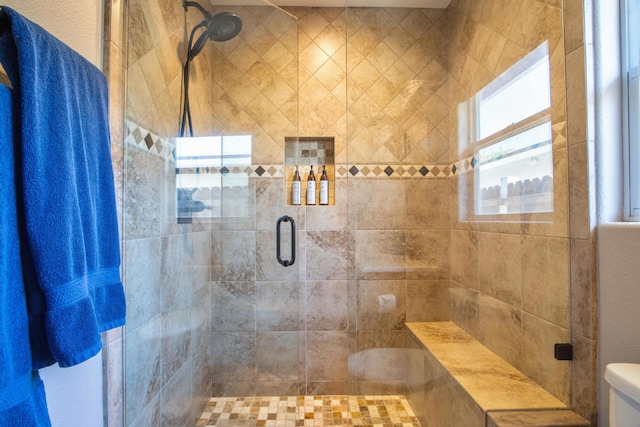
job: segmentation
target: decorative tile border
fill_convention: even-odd
[[[171,138],[160,137],[134,123],[134,122],[127,120],[127,133],[125,137],[125,144],[128,148],[132,148],[138,151],[153,155],[163,159],[175,162],[174,150],[175,144]]]
[[[282,165],[247,165],[249,166],[229,167],[213,167],[191,168],[181,168],[176,170],[176,174],[220,174],[224,176],[231,174],[242,174],[247,175],[251,178],[285,178],[285,167]]]
[[[421,165],[391,164],[358,164],[350,166],[340,166],[336,168],[336,178],[359,178],[372,179],[376,178],[391,179],[446,179],[461,173],[473,171],[476,164],[475,157],[470,157],[452,164],[444,165],[425,164]],[[125,142],[128,147],[175,163],[174,149],[175,145],[171,139],[158,136],[128,120]],[[229,167],[182,168],[176,173],[191,174],[214,174],[219,173],[223,175],[240,173],[246,174],[251,178],[286,178],[286,169],[284,165],[247,165],[249,166]]]

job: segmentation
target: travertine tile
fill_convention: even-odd
[[[256,291],[254,282],[226,281],[224,282],[214,282],[212,285],[212,304],[213,330],[223,332],[243,332],[255,330],[256,314]]]
[[[358,309],[357,321],[359,330],[367,331],[376,330],[399,330],[403,328],[406,320],[406,280],[359,280],[358,283],[357,311]]]
[[[492,233],[480,233],[478,247],[479,287],[481,291],[502,301],[518,307],[522,301],[522,259],[521,239],[519,235],[515,235]]]
[[[569,427],[586,427],[592,425],[573,412],[568,410],[556,410],[552,411],[529,411],[507,412],[492,412],[488,414],[487,427],[512,427],[514,426],[525,427],[529,426],[534,427],[542,427],[549,426],[560,427],[564,426]]]
[[[449,232],[445,230],[428,230],[424,231],[412,230],[406,232],[406,259],[407,279],[412,280],[424,279],[429,280],[449,279],[450,275],[449,242]]]
[[[456,400],[463,401],[467,398],[480,413],[493,410],[566,408],[565,404],[553,396],[518,370],[489,350],[452,322],[428,322],[424,323],[407,323],[408,330],[417,337],[425,349],[425,357],[430,358],[438,365],[440,370],[446,370],[446,376],[458,383],[466,392],[467,396],[456,396]]]
[[[297,281],[289,282],[265,282],[261,281],[256,283],[255,292],[256,310],[255,319],[256,320],[255,327],[256,331],[296,331],[300,329],[301,325],[300,313],[302,293],[301,285]]]
[[[279,332],[258,332],[256,335],[256,360],[257,382],[293,382],[298,381],[298,335],[297,331],[283,331]]]
[[[215,343],[213,354],[213,366],[212,370],[214,383],[223,382],[254,382],[256,379],[256,333],[255,332],[214,332],[212,338]]]
[[[536,316],[566,328],[569,328],[569,269],[570,265],[569,248],[569,241],[565,238],[555,238],[523,236],[522,241],[522,309]]]
[[[300,425],[342,425],[346,424],[358,426],[369,425],[377,427],[387,423],[407,427],[418,427],[419,423],[407,401],[403,396],[351,395],[306,395],[294,392],[294,395],[283,395],[283,397],[246,397],[212,398],[205,408],[196,426],[255,426],[276,425],[286,427],[292,427]]]
[[[585,122],[587,122],[585,80],[584,45],[567,54],[566,59],[566,65],[567,75],[572,77],[567,80],[567,97],[572,101],[567,104],[568,140],[568,145],[584,143],[587,139]]]
[[[407,297],[406,320],[410,322],[435,321],[443,321],[450,318],[449,311],[449,281],[445,280],[407,280]]]
[[[348,284],[346,281],[316,281],[307,283],[306,289],[305,312],[306,329],[310,331],[319,331],[346,330],[349,326],[349,310],[350,308]]]
[[[517,366],[523,356],[522,352],[522,321],[520,309],[483,294],[481,294],[479,300],[479,327],[481,340],[487,347],[512,365]]]
[[[309,382],[328,381],[330,382],[341,381],[345,379],[348,371],[349,339],[348,333],[344,331],[316,331],[307,333],[307,379]],[[331,348],[332,352],[326,352],[327,348]]]
[[[573,334],[588,338],[593,338],[596,332],[595,311],[595,305],[594,301],[596,294],[594,275],[595,271],[594,250],[593,243],[589,240],[573,239],[570,241],[571,261],[571,293],[570,297],[571,305],[571,329]]]
[[[357,278],[370,280],[379,279],[383,280],[398,279],[404,279],[406,276],[406,234],[404,231],[366,230],[356,231],[356,272]]]
[[[452,230],[450,235],[451,279],[463,286],[475,289],[478,289],[479,283],[478,260],[478,233],[474,231]]]
[[[306,233],[306,276],[307,280],[345,280],[349,278],[350,270],[353,266],[354,260],[354,253],[353,249],[355,245],[353,233],[341,231],[310,231]],[[326,266],[332,266],[328,270]]]
[[[522,352],[528,356],[522,359],[522,363],[518,368],[529,377],[566,404],[570,405],[570,362],[554,360],[554,343],[566,343],[570,342],[569,330],[523,312],[523,347]]]
[[[589,186],[590,180],[588,147],[586,143],[580,143],[569,146],[568,152],[568,160],[571,166],[568,171],[569,175],[569,192],[570,232],[571,238],[585,239],[589,239],[592,231],[591,224],[591,216],[590,191]]]
[[[257,10],[243,17],[247,31],[220,50],[207,51],[196,66],[198,84],[210,78],[215,79],[214,89],[196,89],[194,114],[199,131],[254,133],[254,164],[282,164],[282,134],[295,134],[296,116],[300,111],[300,133],[345,135],[335,145],[344,163],[421,163],[423,159],[444,165],[473,153],[456,109],[487,81],[491,72],[499,74],[523,56],[544,34],[557,40],[559,28],[552,26],[558,20],[557,1],[529,3],[498,0],[475,2],[466,0],[452,2],[455,13],[427,10],[349,10],[348,14],[313,8],[298,8],[302,35],[290,31],[290,21],[274,13],[259,19]],[[442,250],[448,258],[448,248],[427,237],[432,229],[441,229],[450,216],[454,230],[477,230],[480,226],[473,223],[473,172],[444,181],[397,181],[406,187],[401,202],[397,191],[377,193],[377,184],[356,184],[362,192],[348,194],[360,202],[373,195],[371,201],[356,205],[362,210],[346,209],[347,199],[330,211],[306,208],[309,230],[299,244],[299,270],[272,269],[274,239],[271,216],[283,209],[283,187],[259,180],[255,204],[248,205],[262,234],[228,234],[213,238],[213,276],[252,280],[250,269],[262,280],[288,280],[299,273],[312,280],[346,280],[356,265],[359,279],[407,279],[407,267],[420,270],[414,278],[428,277],[424,259]],[[139,92],[129,103],[130,116],[147,120],[159,129],[157,135],[176,129],[176,110],[169,107],[169,99],[179,99],[180,78],[166,79],[181,69],[171,22],[166,12],[180,3],[157,0],[161,8],[150,19],[163,18],[167,31],[150,34],[137,2],[131,5],[133,30],[142,36],[130,50],[129,60],[136,61],[153,49],[154,36],[163,39],[155,51],[170,90],[147,86],[148,73],[132,71],[128,78],[145,84],[136,88]],[[505,286],[488,285],[500,258],[512,259],[510,250],[487,253],[487,239],[502,239],[493,232],[535,235],[566,236],[566,209],[557,209],[565,220],[558,227],[545,225],[482,226],[484,240],[469,241],[470,233],[457,231],[451,234],[452,250],[460,244],[468,251],[484,254],[472,261],[451,258],[453,280],[491,294],[514,293],[506,298],[518,306],[519,280],[500,279]],[[434,298],[441,305],[450,304],[456,321],[478,336],[484,323],[496,324],[518,310],[486,304],[487,296],[468,289],[454,288],[445,298],[441,291],[449,287],[445,280],[417,280],[407,283],[406,317],[423,316],[436,302],[414,303],[413,299]],[[129,212],[151,222],[132,225],[129,236],[154,236],[152,200],[157,190],[150,188],[148,196],[134,192],[127,197],[140,196],[138,211]],[[257,249],[229,264],[223,261],[222,244],[236,235]],[[228,392],[256,393],[256,387],[241,378],[229,378],[226,386],[216,380],[216,388]],[[311,390],[348,389],[345,379],[337,378],[316,378],[308,384]],[[303,62],[300,74],[300,109],[295,105],[295,45],[299,42]],[[554,119],[564,110],[562,75],[554,76]],[[289,380],[281,382],[264,380],[262,390],[299,390],[299,383]],[[552,47],[552,70],[564,70],[560,39]],[[341,332],[345,321],[344,307],[340,305],[327,324]],[[412,224],[405,224],[404,215],[371,214],[382,206],[390,212],[403,205]],[[307,322],[323,327],[322,305],[307,313]],[[451,208],[442,209],[442,183],[451,183]],[[266,321],[286,328],[293,320],[285,316]],[[342,234],[345,209],[351,216],[347,224],[358,232]],[[236,228],[253,225],[253,216],[227,225]],[[233,48],[232,63],[217,60]],[[277,298],[276,293],[263,299],[264,309]],[[349,26],[349,44],[347,56],[345,29]],[[413,234],[406,233],[405,227],[423,230]],[[246,244],[230,252],[245,252]],[[348,320],[348,328],[355,328],[355,319]],[[325,297],[334,299],[337,293],[330,291]],[[353,294],[347,304],[356,307]],[[287,293],[283,300],[290,302],[294,299]],[[566,192],[557,199],[566,203]],[[381,184],[397,190],[396,184]],[[490,343],[498,334],[486,337]],[[435,257],[436,264],[448,265]]]

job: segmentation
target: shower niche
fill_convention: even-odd
[[[286,181],[286,199],[288,205],[313,206],[331,206],[335,204],[335,137],[285,137],[285,159]],[[325,171],[328,185],[328,192],[327,203],[321,203],[321,182],[323,171]],[[298,204],[294,192],[294,185],[296,168],[300,177],[300,197]],[[315,201],[307,200],[307,189],[310,184],[315,186]],[[308,179],[312,169],[316,181]]]

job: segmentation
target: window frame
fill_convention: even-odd
[[[640,52],[637,52],[636,65],[631,64],[631,40],[637,40],[640,35],[640,28],[629,23],[633,13],[640,16],[640,0],[621,0],[621,50],[622,72],[622,88],[623,100],[622,104],[623,118],[623,172],[624,176],[623,195],[623,220],[628,221],[640,221],[640,77]],[[636,42],[635,50],[640,47],[640,42]],[[632,13],[632,2],[634,2],[633,9]]]
[[[473,96],[470,104],[469,115],[472,133],[471,137],[474,141],[474,158],[479,162],[478,153],[482,150],[528,131],[535,127],[548,122],[551,128],[553,124],[551,119],[552,99],[549,99],[549,106],[501,129],[481,138],[480,119],[480,104],[486,94],[482,93],[485,88]],[[475,221],[542,221],[546,222],[552,220],[556,204],[555,195],[552,197],[551,210],[547,210],[527,212],[488,213],[482,213],[481,188],[480,179],[474,179],[474,198],[472,215]],[[546,58],[549,68],[549,85],[552,79],[548,44],[540,52],[544,51],[544,56],[537,52],[541,45],[530,52],[517,63],[491,83],[495,87],[490,90],[496,92],[501,91],[510,84],[523,76],[528,69],[529,65],[521,61],[529,57],[535,64],[542,59]],[[553,152],[553,136],[551,133],[549,142],[551,151]],[[551,167],[553,176],[555,171],[552,160]]]

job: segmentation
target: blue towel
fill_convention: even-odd
[[[43,384],[36,371],[32,369],[28,330],[28,319],[21,264],[18,226],[19,222],[16,199],[15,150],[15,142],[13,109],[17,102],[16,94],[0,83],[0,281],[0,426],[6,427],[23,426],[50,426]],[[0,46],[4,45],[7,38],[0,25]],[[12,68],[15,63],[6,63],[4,68]]]
[[[20,96],[19,117],[20,146],[19,150],[20,176],[18,205],[22,204],[24,224],[20,237],[23,256],[24,281],[27,292],[27,307],[30,317],[30,332],[34,369],[56,363],[63,367],[75,365],[97,354],[101,347],[101,332],[125,324],[125,298],[119,270],[120,263],[119,240],[109,136],[106,79],[99,69],[40,27],[9,8],[3,7],[0,25],[11,34],[17,52],[18,66],[17,75],[9,75]],[[6,61],[7,51],[0,53],[0,61]]]

